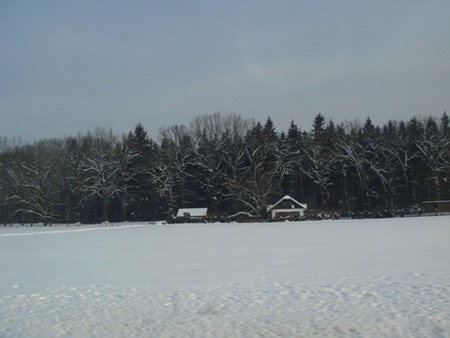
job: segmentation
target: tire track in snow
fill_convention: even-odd
[[[39,235],[56,234],[69,233],[81,232],[96,231],[111,230],[128,228],[143,227],[148,225],[146,224],[136,224],[134,225],[112,226],[107,227],[85,228],[75,229],[59,230],[39,231],[20,233],[12,233],[0,234],[0,238],[3,237],[30,236],[37,235]]]

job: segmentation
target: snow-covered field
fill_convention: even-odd
[[[172,225],[120,224],[107,227],[91,227],[63,226],[41,227],[17,226],[0,228],[0,337],[450,337],[450,216],[393,219],[247,224],[194,224]]]

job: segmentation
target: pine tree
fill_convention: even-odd
[[[123,200],[123,208],[126,208],[125,214],[127,219],[143,221],[152,220],[162,216],[158,213],[159,207],[156,192],[156,188],[153,183],[151,174],[159,154],[158,146],[147,136],[147,133],[141,123],[138,123],[133,132],[129,132],[124,142],[124,153],[125,157],[124,172],[126,183],[127,200]]]

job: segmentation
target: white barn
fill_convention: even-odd
[[[286,195],[273,205],[268,206],[267,211],[270,212],[271,220],[298,220],[304,217],[304,213],[307,208],[307,205],[299,202],[290,196]]]
[[[192,220],[194,221],[205,220],[207,216],[208,209],[206,208],[180,208],[177,213],[176,217],[177,219]]]

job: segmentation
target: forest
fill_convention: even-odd
[[[157,139],[150,138],[140,122],[129,134],[118,135],[99,127],[84,134],[57,139],[44,139],[26,143],[16,139],[0,138],[0,222],[4,224],[96,223],[105,222],[170,220],[180,207],[208,207],[212,220],[231,220],[236,215],[244,213],[259,220],[266,219],[266,207],[287,194],[308,205],[308,209],[326,211],[342,215],[387,210],[391,212],[411,208],[427,200],[450,199],[450,125],[448,116],[445,111],[441,116],[414,117],[407,121],[389,121],[381,126],[374,125],[369,117],[365,122],[347,121],[336,124],[320,113],[314,116],[309,126],[299,126],[292,121],[287,131],[277,132],[271,117],[263,122],[243,118],[237,113],[218,113],[194,116],[189,126],[177,125],[161,128]]]

